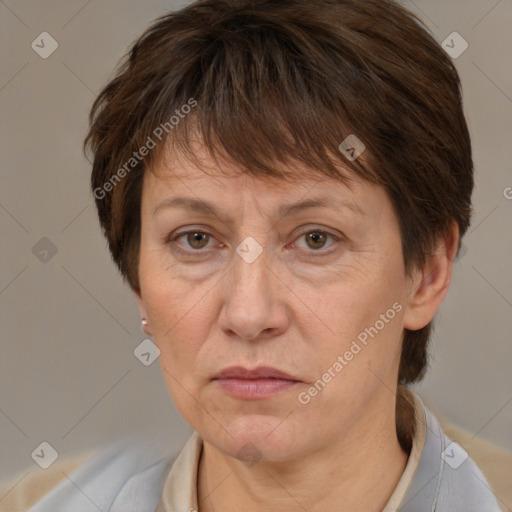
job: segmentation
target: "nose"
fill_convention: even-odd
[[[266,249],[264,249],[262,254],[250,263],[244,260],[238,253],[234,253],[230,271],[223,280],[223,303],[219,317],[220,327],[229,337],[252,341],[272,338],[286,331],[289,319],[286,303],[283,299],[289,291],[279,278]]]

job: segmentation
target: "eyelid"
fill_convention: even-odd
[[[202,255],[209,250],[199,249],[196,250],[192,249],[182,249],[176,240],[182,237],[191,233],[200,233],[208,236],[216,241],[216,237],[206,229],[202,228],[189,228],[184,231],[175,231],[168,235],[165,239],[165,245],[174,245],[173,250],[185,255],[188,255],[193,257]],[[225,244],[221,244],[222,247]]]
[[[177,239],[194,232],[204,234],[216,240],[216,236],[211,233],[207,228],[198,227],[196,228],[192,227],[182,231],[177,230],[165,237],[164,242],[167,245],[174,244],[173,250],[174,250],[184,255],[195,256],[200,256],[210,251],[207,249],[182,249],[176,241]],[[316,232],[330,236],[335,241],[329,247],[344,239],[343,235],[333,233],[322,227],[309,226],[296,234],[291,244],[294,245],[298,239],[309,233]],[[321,248],[317,250],[303,250],[314,256],[320,256],[332,253],[327,249]],[[222,247],[225,245],[219,242]]]
[[[294,245],[300,238],[309,233],[321,233],[329,236],[335,241],[326,248],[321,248],[316,250],[312,249],[308,251],[307,250],[308,254],[320,256],[330,254],[329,248],[336,244],[335,243],[343,240],[343,236],[335,234],[323,228],[317,227],[308,227],[308,228],[296,235],[292,243]]]

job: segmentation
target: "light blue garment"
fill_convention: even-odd
[[[425,443],[418,466],[400,506],[397,512],[502,512],[483,474],[470,457],[464,459],[465,452],[445,435],[436,419],[428,409],[424,407],[426,418],[426,434]]]
[[[134,440],[124,439],[101,451],[69,475],[27,512],[153,512],[157,508],[165,481],[176,457],[167,455],[164,447],[155,443],[138,443]]]
[[[124,441],[114,445],[76,470],[27,512],[155,512],[160,501],[164,483],[176,457],[167,455],[163,446],[143,444]],[[425,444],[416,471],[397,512],[502,512],[485,478],[471,458],[465,458],[464,451],[444,434],[434,416],[424,407],[426,424]]]

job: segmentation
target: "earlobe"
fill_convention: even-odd
[[[150,328],[148,320],[144,317],[141,320],[141,328],[144,333],[149,336],[152,337],[152,333]]]
[[[434,317],[446,296],[451,282],[454,261],[458,247],[459,233],[457,222],[453,222],[449,233],[439,240],[434,254],[429,257],[424,267],[418,271],[414,279],[404,317],[404,327],[409,330],[418,330],[426,326]]]
[[[152,337],[152,333],[147,315],[146,311],[140,292],[134,292],[135,297],[137,301],[139,307],[141,320],[141,330],[148,336]]]

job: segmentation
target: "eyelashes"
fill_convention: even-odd
[[[216,240],[214,236],[206,231],[201,229],[194,229],[169,235],[165,243],[170,246],[171,250],[176,253],[184,256],[195,257],[203,257],[210,252],[211,241]],[[340,242],[342,238],[322,229],[310,229],[299,234],[291,244],[292,247],[297,245],[299,241],[305,241],[300,250],[315,257],[331,254],[333,252],[325,250]],[[185,239],[185,245],[179,242],[180,239]],[[224,244],[219,244],[219,248],[224,247]],[[332,242],[328,244],[330,238]]]

